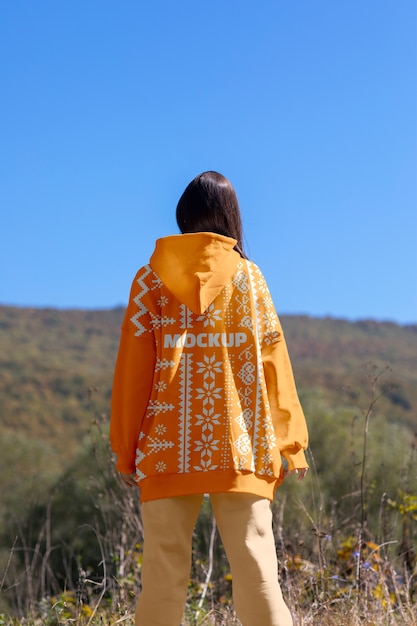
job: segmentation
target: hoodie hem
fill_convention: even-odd
[[[147,477],[138,482],[141,502],[158,499],[187,495],[233,492],[248,493],[262,497],[272,501],[276,489],[282,481],[282,477],[261,477],[251,473],[227,472],[202,472],[200,473],[167,475]]]

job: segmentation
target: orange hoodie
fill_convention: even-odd
[[[110,431],[112,448],[118,456],[117,469],[125,473],[135,472],[142,501],[187,494],[234,491],[251,493],[271,499],[283,476],[281,455],[286,459],[289,469],[307,467],[304,451],[308,442],[306,422],[298,398],[284,336],[264,277],[256,264],[245,260],[234,250],[236,240],[211,233],[192,233],[158,239],[150,263],[139,270],[133,282],[129,302],[124,319],[114,377]]]

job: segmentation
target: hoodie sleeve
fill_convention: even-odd
[[[116,464],[117,470],[126,473],[133,473],[135,469],[135,456],[138,437],[151,393],[156,352],[154,343],[147,339],[138,339],[127,331],[122,329],[114,376],[112,392],[110,427],[110,435],[111,447],[118,457]]]
[[[263,348],[262,355],[267,390],[275,432],[281,454],[288,463],[288,469],[299,469],[308,467],[304,452],[308,445],[308,434],[306,422],[302,408],[299,401],[284,335],[277,342]]]
[[[145,312],[144,305],[138,295],[141,284],[136,278],[132,286],[129,303],[122,326],[121,335],[114,375],[112,391],[110,426],[110,440],[112,449],[117,455],[116,470],[125,473],[133,473],[135,469],[135,457],[138,437],[151,393],[156,357],[156,348],[149,315]],[[140,325],[138,321],[138,309],[140,313]]]
[[[280,453],[288,463],[288,469],[299,469],[308,467],[304,452],[308,446],[308,433],[305,417],[298,396],[285,339],[267,284],[259,268],[254,266],[253,273],[256,298],[257,324],[269,404]]]

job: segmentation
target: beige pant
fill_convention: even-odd
[[[291,615],[283,599],[278,581],[277,562],[272,526],[272,516],[269,500],[248,494],[226,493],[222,494],[211,494],[210,499],[224,548],[230,564],[233,583],[233,597],[236,613],[243,626],[293,626]],[[142,517],[144,528],[144,547],[142,571],[142,588],[136,610],[135,626],[180,626],[186,600],[192,553],[192,535],[202,502],[203,495],[193,495],[149,501],[142,504]]]

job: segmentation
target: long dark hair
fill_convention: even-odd
[[[179,201],[176,210],[176,217],[179,228],[182,233],[211,232],[237,239],[235,248],[243,258],[247,258],[243,250],[243,231],[240,210],[236,193],[230,181],[222,175],[214,171],[207,171],[195,177],[186,188]]]

